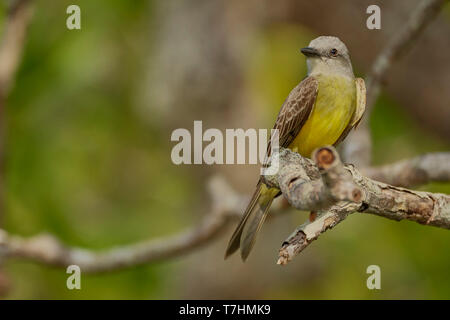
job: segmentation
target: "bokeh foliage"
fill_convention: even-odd
[[[147,121],[137,109],[141,87],[152,52],[153,35],[150,21],[154,14],[151,1],[89,0],[76,1],[82,9],[82,31],[68,31],[65,26],[65,8],[73,2],[40,0],[30,27],[23,58],[13,90],[8,98],[6,123],[8,132],[6,181],[7,193],[7,212],[3,218],[5,229],[27,237],[43,231],[55,234],[68,244],[100,249],[148,238],[171,234],[196,222],[199,214],[194,214],[202,200],[198,194],[204,187],[202,182],[197,181],[193,169],[177,167],[170,163],[171,139],[158,123],[158,118]],[[450,245],[448,231],[407,222],[398,223],[372,216],[355,215],[327,234],[308,249],[317,251],[323,264],[320,275],[304,283],[293,282],[270,288],[253,298],[450,298]],[[180,298],[172,279],[183,266],[182,258],[172,262],[162,262],[115,273],[83,277],[82,291],[66,290],[66,271],[26,262],[8,261],[5,268],[13,285],[8,298],[112,298],[117,299]],[[267,127],[271,126],[279,107],[289,91],[305,74],[304,60],[297,51],[315,35],[306,29],[287,23],[263,30],[253,41],[255,50],[249,54],[245,79],[253,99],[263,102],[258,111],[264,110]],[[388,96],[381,95],[371,121],[374,143],[374,162],[381,164],[426,152],[449,150],[450,145],[425,131]],[[367,291],[365,268],[372,263],[382,267],[382,290],[378,292]],[[450,193],[450,184],[430,184],[421,189]],[[6,12],[3,3],[1,9],[2,23]],[[217,259],[222,259],[222,252],[218,252]]]

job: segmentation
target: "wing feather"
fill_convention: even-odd
[[[318,82],[313,76],[307,77],[292,90],[283,104],[278,115],[275,123],[273,129],[279,129],[279,147],[288,147],[298,134],[300,130],[310,115],[317,97],[318,87]],[[271,142],[269,141],[267,152],[268,157],[271,152]]]
[[[354,113],[349,123],[339,138],[334,144],[335,146],[344,140],[351,130],[352,128],[356,128],[360,122],[364,114],[366,105],[366,89],[364,80],[361,78],[355,78],[356,92],[356,108]]]

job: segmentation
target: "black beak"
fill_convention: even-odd
[[[310,57],[319,56],[319,52],[315,49],[311,47],[304,47],[306,48],[302,48],[301,51],[305,56]]]

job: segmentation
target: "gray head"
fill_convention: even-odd
[[[348,50],[346,46],[339,38],[331,36],[320,36],[309,43],[308,47],[301,49],[301,52],[307,57],[308,75],[321,74],[336,74],[349,77],[354,78],[351,62]]]

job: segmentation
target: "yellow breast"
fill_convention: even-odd
[[[335,143],[347,126],[356,108],[356,91],[355,80],[340,76],[320,75],[315,77],[318,81],[319,85],[317,98],[311,114],[295,139],[289,146],[290,149],[306,157],[310,157],[312,152],[317,148],[326,145],[331,145]]]

